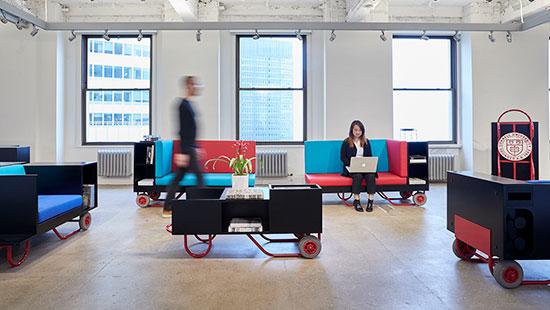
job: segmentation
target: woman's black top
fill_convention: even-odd
[[[345,139],[342,144],[341,149],[341,160],[344,164],[343,171],[341,175],[349,177],[350,175],[346,167],[350,166],[350,162],[352,157],[356,156],[357,152],[357,149],[354,143],[352,147],[350,147],[348,141],[347,143],[347,139]],[[371,157],[372,153],[370,143],[368,139],[366,139],[366,142],[364,147],[363,156],[366,157]]]

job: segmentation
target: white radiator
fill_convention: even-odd
[[[288,155],[286,151],[260,151],[255,155],[257,155],[256,162],[256,175],[259,177],[288,177]]]
[[[447,171],[454,169],[454,162],[455,154],[429,154],[429,180],[433,182],[447,182]]]
[[[98,175],[105,177],[129,177],[132,173],[132,154],[131,150],[107,149],[98,150],[97,156],[98,158]]]

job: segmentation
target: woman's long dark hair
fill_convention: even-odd
[[[349,135],[346,139],[350,147],[354,147],[354,142],[353,127],[358,126],[362,132],[361,136],[359,138],[360,143],[361,147],[364,147],[366,143],[365,132],[365,127],[362,122],[358,120],[355,120],[351,123],[349,131]]]

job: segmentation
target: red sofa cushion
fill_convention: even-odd
[[[408,177],[408,149],[406,141],[388,140],[386,141],[388,153],[389,168],[389,172],[390,172],[401,177]]]
[[[224,156],[232,157],[236,156],[236,148],[235,143],[238,141],[232,140],[199,140],[197,143],[199,148],[202,149],[204,157],[201,159],[200,163],[204,173],[233,173],[232,169],[225,163],[221,162],[216,163],[215,169],[213,169],[213,165],[211,164],[204,168],[204,164],[207,160]],[[247,150],[242,154],[247,158],[256,157],[256,141],[243,141],[247,148]],[[180,149],[180,140],[173,140],[172,171],[175,172],[177,168],[174,162],[173,157]],[[251,174],[255,174],[255,162],[253,162]]]
[[[352,179],[349,177],[345,177],[338,174],[306,174],[305,177],[306,183],[311,184],[317,184],[323,187],[337,187],[352,186]],[[407,184],[407,178],[398,176],[394,174],[387,172],[378,172],[378,176],[376,179],[376,185],[403,185]],[[363,185],[365,185],[365,181],[363,181]]]

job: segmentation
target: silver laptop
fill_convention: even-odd
[[[349,173],[375,173],[377,169],[378,157],[352,157],[351,159],[350,166],[346,167]]]

